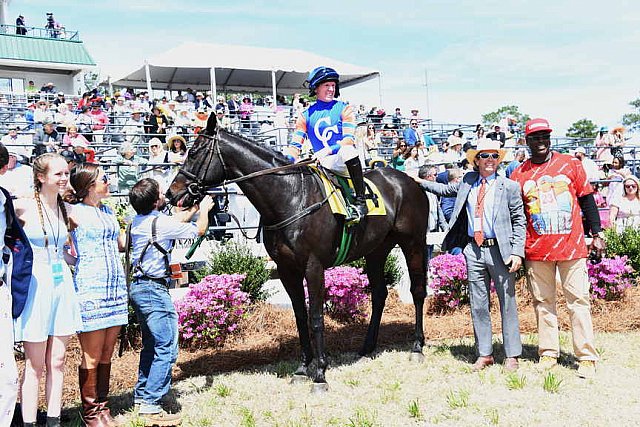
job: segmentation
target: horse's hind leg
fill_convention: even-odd
[[[402,248],[406,261],[409,273],[411,286],[410,287],[415,309],[415,337],[412,349],[412,359],[423,360],[422,349],[425,341],[423,329],[423,317],[424,303],[426,296],[426,268],[424,256],[424,244],[417,243],[409,246],[403,246]]]
[[[315,362],[315,370],[312,376],[314,383],[313,391],[323,391],[327,389],[325,375],[325,371],[328,365],[325,353],[324,332],[324,321],[323,310],[325,290],[324,287],[324,268],[320,262],[312,256],[308,261],[305,275],[309,298],[309,304],[310,328],[314,346]]]
[[[376,349],[379,330],[383,311],[388,293],[384,277],[384,265],[393,245],[387,245],[377,249],[366,256],[367,274],[369,281],[371,291],[372,303],[372,313],[366,337],[362,348],[359,353],[362,357],[371,353]]]
[[[278,266],[278,273],[285,289],[291,300],[297,326],[302,353],[302,360],[300,365],[294,373],[294,381],[303,376],[310,376],[309,366],[313,359],[313,355],[308,325],[308,318],[305,300],[303,281],[303,274],[297,271]]]

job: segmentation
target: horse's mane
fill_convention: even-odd
[[[224,129],[220,129],[219,132],[224,135],[226,134],[228,137],[236,139],[247,145],[257,148],[259,151],[264,153],[269,156],[273,157],[275,162],[285,164],[290,163],[290,160],[281,152],[276,150],[270,146],[256,141],[238,133]]]

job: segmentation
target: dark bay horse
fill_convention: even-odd
[[[264,242],[267,252],[276,264],[281,281],[292,302],[302,351],[302,362],[295,374],[312,377],[316,390],[326,389],[325,372],[328,363],[325,355],[323,305],[324,293],[324,270],[332,266],[335,259],[344,219],[332,213],[323,193],[323,184],[308,166],[296,166],[277,171],[257,172],[285,166],[290,163],[283,155],[235,134],[217,129],[215,115],[210,116],[205,133],[197,137],[185,161],[166,194],[172,205],[187,207],[198,202],[209,187],[221,185],[230,180],[238,180],[238,185],[260,214],[264,225]],[[388,292],[383,276],[385,260],[397,243],[402,250],[407,262],[415,311],[415,338],[411,353],[421,359],[424,342],[423,325],[423,306],[426,294],[426,284],[424,254],[428,212],[428,201],[418,185],[405,173],[387,168],[373,170],[365,175],[380,189],[386,208],[386,216],[369,216],[358,225],[346,261],[365,257],[372,298],[372,314],[366,337],[359,354],[366,355],[375,349],[383,310]],[[307,282],[309,301],[308,312],[305,302],[303,279]]]

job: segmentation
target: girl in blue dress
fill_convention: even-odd
[[[82,328],[79,337],[82,350],[82,361],[79,370],[80,393],[83,406],[83,419],[87,425],[113,425],[115,422],[107,406],[112,355],[122,325],[128,322],[128,297],[120,251],[124,250],[124,235],[121,231],[116,216],[110,208],[102,204],[102,200],[110,196],[108,177],[102,169],[92,164],[82,164],[74,167],[71,172],[70,179],[72,190],[68,191],[65,197],[72,205],[69,216],[72,224],[72,237],[75,250],[75,268],[73,278],[80,305],[80,310],[82,317]]]

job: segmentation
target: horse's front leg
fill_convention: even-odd
[[[324,322],[323,309],[325,292],[324,283],[324,268],[318,260],[311,258],[308,263],[305,275],[309,298],[309,325],[312,335],[315,357],[315,369],[312,375],[314,383],[312,391],[317,392],[327,391],[328,387],[325,377],[325,371],[328,365],[325,353],[324,332]]]
[[[425,341],[423,327],[423,317],[424,303],[426,296],[426,268],[424,256],[424,248],[420,245],[416,245],[409,250],[403,250],[406,260],[410,278],[410,287],[415,309],[415,337],[412,351],[411,360],[420,361],[425,360],[422,351]]]
[[[301,349],[302,350],[301,363],[295,372],[292,381],[296,382],[312,375],[309,370],[309,367],[313,359],[313,350],[312,350],[308,324],[308,319],[303,282],[303,274],[294,269],[278,266],[278,272],[282,283],[291,301],[296,321]]]

